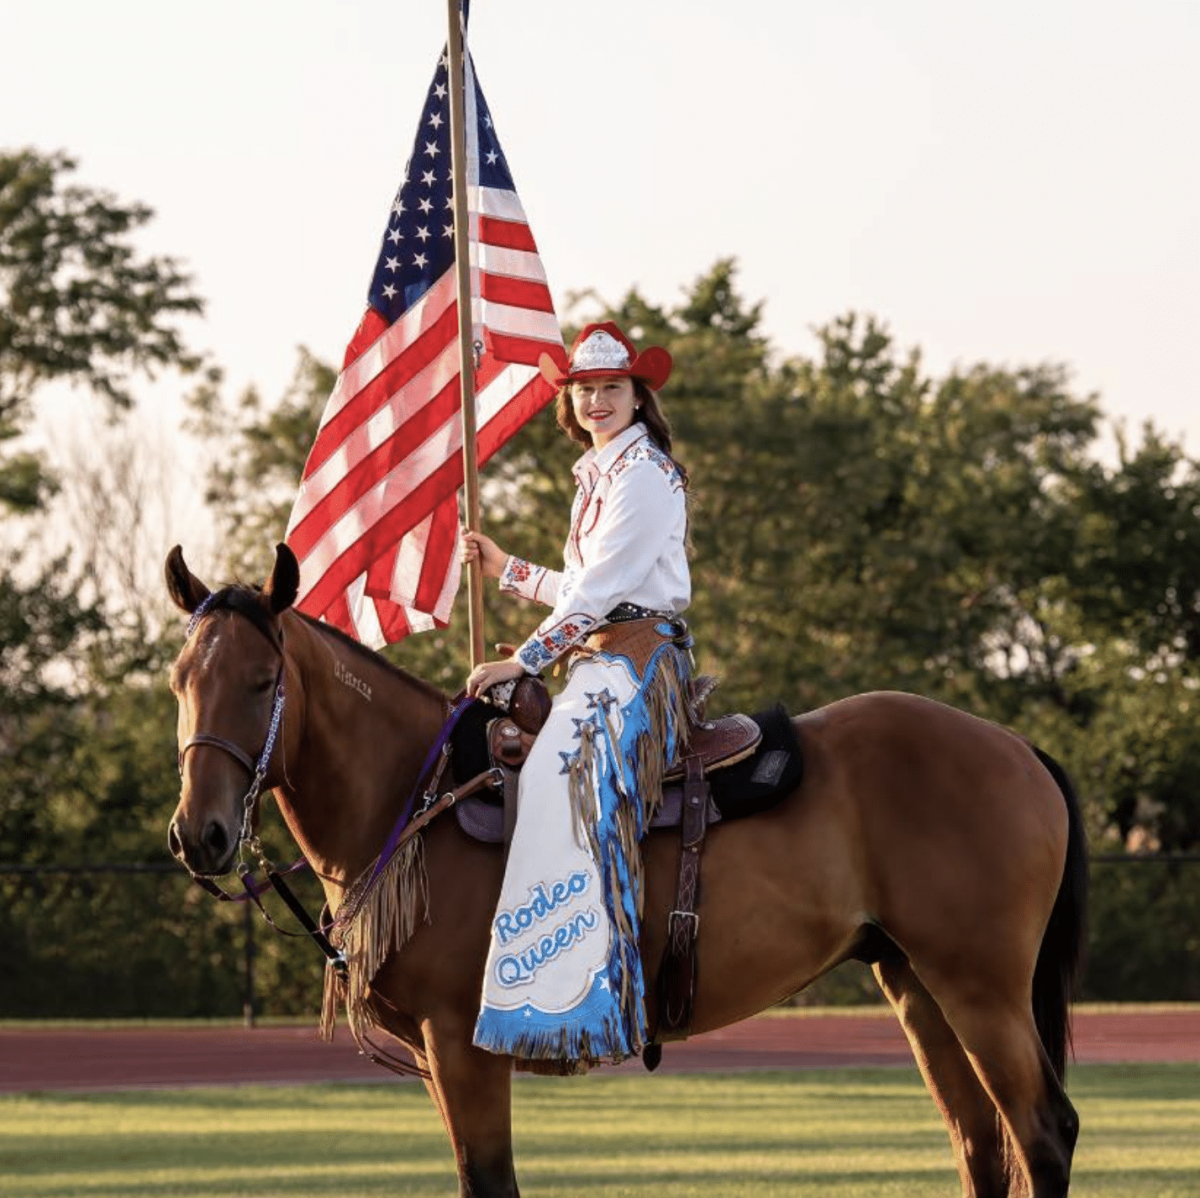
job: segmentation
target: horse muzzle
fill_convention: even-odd
[[[233,867],[242,830],[236,821],[227,821],[214,817],[206,818],[195,828],[178,812],[168,828],[168,846],[171,853],[194,875],[212,877],[229,873]]]

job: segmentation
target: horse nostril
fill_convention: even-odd
[[[214,820],[209,822],[204,831],[203,843],[210,855],[210,859],[215,862],[223,861],[229,849],[229,839],[224,824]]]

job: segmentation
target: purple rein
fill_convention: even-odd
[[[420,794],[439,757],[447,751],[451,735],[462,715],[476,700],[462,695],[455,701],[418,774],[416,783],[381,851],[364,886],[357,888],[353,903],[329,923],[318,926],[284,881],[284,876],[310,867],[304,856],[285,869],[278,871],[266,857],[252,830],[253,814],[282,723],[284,704],[284,664],[281,660],[270,721],[265,741],[256,763],[238,745],[206,733],[193,734],[179,752],[179,767],[182,774],[184,756],[192,746],[207,745],[221,749],[239,761],[253,777],[243,801],[243,820],[237,846],[249,845],[267,876],[263,882],[255,881],[252,868],[243,862],[237,867],[243,893],[230,895],[209,878],[192,874],[193,880],[209,893],[223,902],[253,901],[272,928],[286,935],[310,935],[331,964],[343,976],[348,968],[345,956],[330,943],[327,933],[350,925],[404,840]],[[293,933],[279,927],[261,902],[261,897],[273,888],[305,929],[304,933]],[[204,617],[216,604],[225,592],[210,592],[193,611],[186,630],[185,641],[189,640]],[[276,645],[282,655],[282,645]]]

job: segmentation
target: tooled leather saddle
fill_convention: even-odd
[[[703,675],[692,682],[689,709],[691,719],[684,753],[664,777],[662,800],[651,821],[651,829],[680,828],[681,854],[675,901],[668,918],[666,943],[658,972],[658,1017],[642,1059],[652,1071],[662,1059],[658,1035],[685,1039],[690,1029],[696,984],[700,861],[708,827],[766,809],[800,783],[802,760],[792,723],[782,707],[750,717],[739,713],[712,720],[703,719],[704,706],[717,681]],[[456,759],[482,742],[498,785],[494,789],[460,799],[453,808],[461,830],[481,842],[508,845],[515,825],[518,773],[550,709],[550,698],[540,678],[524,677],[510,690],[492,694],[492,704],[478,704],[479,711],[457,731]]]
[[[495,791],[462,798],[455,806],[456,818],[464,832],[483,843],[508,843],[515,818],[515,789],[519,772],[548,713],[550,700],[542,680],[531,677],[520,680],[512,696],[484,708],[484,740],[489,764],[503,772],[502,803]],[[761,745],[764,731],[756,720],[740,713],[710,721],[694,718],[689,729],[686,754],[664,775],[663,799],[650,825],[654,828],[680,827],[684,804],[684,787],[688,760],[696,757],[706,776],[748,759]],[[703,705],[716,683],[704,675],[693,683],[692,717],[703,712]],[[710,796],[709,823],[737,817],[736,811],[719,809]],[[468,722],[454,740],[478,738]],[[460,759],[467,746],[455,743],[455,753]]]

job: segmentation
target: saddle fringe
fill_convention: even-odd
[[[371,982],[391,953],[400,950],[413,934],[420,916],[428,922],[428,881],[420,833],[404,844],[383,872],[351,922],[331,936],[347,958],[348,972],[344,982],[331,968],[326,971],[319,1032],[325,1041],[333,1038],[339,1003],[344,1003],[348,1027],[361,1051],[373,1059],[378,1059],[369,1035],[374,1029],[387,1030],[377,1019],[370,995]],[[616,833],[636,902],[639,923],[644,912],[644,891],[640,839],[662,802],[662,786],[667,767],[665,748],[673,731],[677,749],[687,743],[691,710],[686,657],[677,649],[667,648],[645,664],[651,676],[643,685],[648,727],[634,740],[633,760],[639,804],[623,803],[616,813]],[[570,794],[577,835],[587,838],[597,862],[601,859],[596,832],[597,818],[593,774],[595,758],[594,726],[585,727],[580,753],[570,772]],[[559,1071],[569,1072],[598,1057],[589,1051],[590,1045],[565,1036],[556,1044],[540,1043],[531,1055],[559,1060]],[[632,928],[619,900],[610,905],[621,942],[637,951]],[[639,997],[633,993],[628,969],[622,969],[621,1008],[628,1013]],[[603,714],[609,745],[619,746],[606,710]],[[611,861],[610,893],[620,893],[620,883]],[[628,1022],[636,1031],[645,1021],[635,1014]],[[358,883],[343,897],[343,907],[351,902]]]
[[[390,954],[402,948],[412,936],[420,913],[428,921],[428,880],[423,849],[423,837],[419,834],[410,838],[387,865],[351,923],[335,933],[336,942],[347,958],[348,972],[344,983],[333,969],[326,970],[320,1025],[320,1036],[328,1041],[333,1039],[339,1000],[344,1002],[348,1027],[360,1049],[370,1055],[366,1048],[370,1031],[380,1027],[370,1001],[370,984]]]

